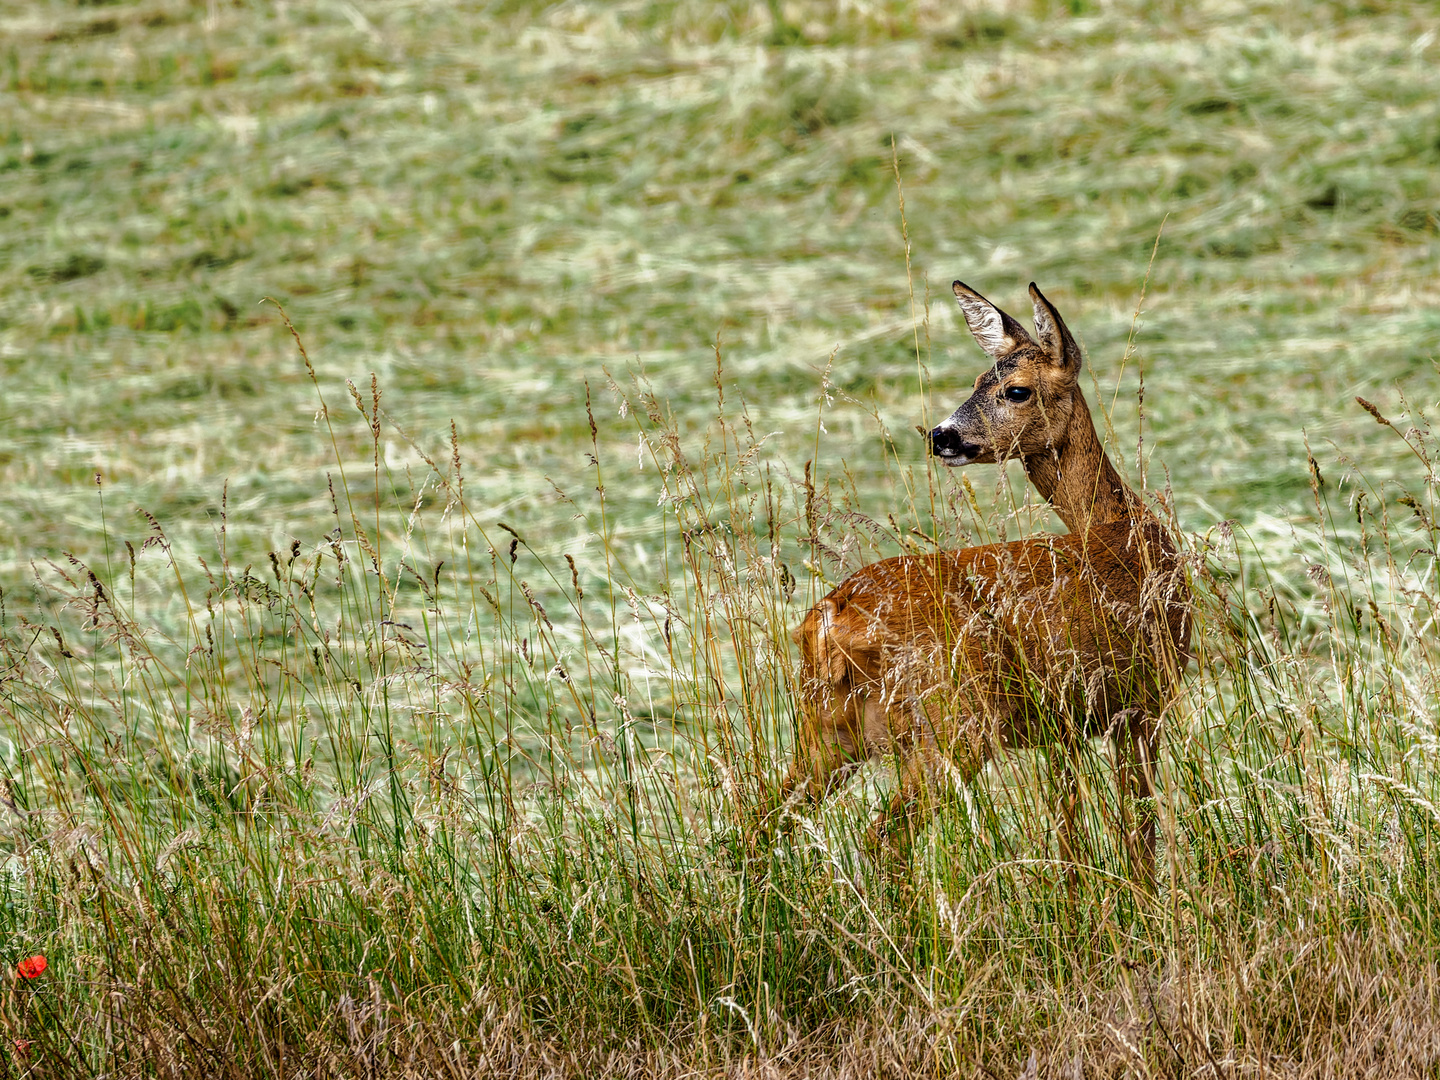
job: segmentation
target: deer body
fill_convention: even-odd
[[[970,781],[1000,748],[1073,747],[1082,739],[1108,733],[1117,743],[1123,793],[1152,796],[1157,721],[1174,696],[1189,644],[1188,595],[1172,537],[1119,476],[1103,451],[1078,383],[1081,353],[1058,315],[1032,284],[1037,338],[958,281],[954,288],[973,334],[997,364],[978,378],[973,396],[929,435],[932,451],[949,465],[1022,459],[1028,477],[1070,529],[1070,533],[927,555],[887,559],[860,569],[812,608],[794,634],[801,652],[801,719],[793,763],[781,790],[820,797],[854,766],[878,753],[895,752],[901,773],[895,794],[872,826],[872,843],[906,846],[927,791]],[[1124,837],[1127,850],[1147,876],[1153,864],[1154,823],[1149,817]],[[1066,827],[1061,833],[1061,857],[1069,860],[1068,829],[1075,807],[1073,774],[1067,774]]]

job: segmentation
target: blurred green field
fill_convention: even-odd
[[[922,460],[913,425],[954,408],[983,364],[947,299],[953,277],[1021,310],[1026,282],[1038,280],[1083,338],[1102,400],[1117,394],[1116,444],[1134,474],[1137,373],[1145,371],[1146,460],[1169,471],[1185,526],[1294,513],[1308,498],[1304,437],[1323,460],[1329,444],[1383,475],[1395,455],[1352,399],[1434,401],[1440,329],[1440,45],[1429,4],[1069,4],[568,4],[542,10],[523,5],[24,4],[7,7],[0,126],[0,491],[0,582],[24,589],[31,559],[99,552],[96,472],[124,535],[133,504],[154,512],[177,537],[212,544],[222,484],[229,482],[229,541],[252,556],[328,529],[322,479],[332,451],[315,426],[316,399],[267,295],[285,303],[329,388],[379,375],[386,409],[432,453],[444,453],[451,418],[482,467],[470,478],[477,501],[512,522],[562,529],[546,476],[567,487],[584,466],[583,383],[592,384],[624,527],[643,535],[654,495],[636,473],[602,373],[641,366],[684,424],[708,417],[717,333],[732,394],[743,391],[772,458],[795,470],[812,452],[820,373],[833,350],[836,391],[817,456],[853,469],[868,508],[884,506],[878,412],[905,463]],[[902,175],[916,294],[912,316],[891,143]],[[1120,362],[1162,221],[1134,361]],[[420,459],[392,437],[385,458],[396,469]],[[342,449],[363,456],[364,426],[350,425]]]
[[[45,980],[0,982],[0,1069],[19,1075],[725,1075],[1017,1075],[1064,1075],[1412,1075],[1440,1064],[1440,757],[1435,413],[1440,389],[1440,15],[1424,3],[925,2],[281,3],[81,0],[0,5],[0,958],[48,954]],[[1167,494],[1191,554],[1199,624],[1184,708],[1166,719],[1159,895],[1132,892],[1099,820],[1114,810],[1104,750],[1088,750],[1083,774],[1096,830],[1075,901],[1048,858],[1051,812],[1036,755],[1016,754],[942,817],[903,886],[878,875],[856,848],[883,764],[762,851],[743,816],[792,737],[794,665],[785,633],[829,582],[875,556],[1058,526],[1014,469],[935,470],[914,430],[953,410],[986,364],[949,298],[956,277],[1028,321],[1027,282],[1039,283],[1087,348],[1095,414],[1130,482]]]

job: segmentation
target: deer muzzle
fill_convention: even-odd
[[[932,453],[948,466],[958,466],[968,464],[976,460],[984,450],[981,445],[967,441],[957,429],[946,423],[938,426],[929,432],[928,439]]]

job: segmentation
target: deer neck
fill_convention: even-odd
[[[1082,535],[1093,525],[1137,518],[1145,513],[1141,500],[1125,483],[1107,456],[1095,430],[1087,402],[1077,388],[1070,422],[1064,438],[1055,448],[1021,458],[1029,480],[1054,509],[1072,534]]]

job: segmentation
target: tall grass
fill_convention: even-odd
[[[967,473],[957,484],[891,459],[896,511],[880,520],[861,514],[844,470],[770,456],[716,350],[713,418],[704,430],[679,426],[639,374],[610,379],[586,400],[590,469],[554,495],[584,523],[584,543],[527,535],[469,502],[465,446],[409,434],[386,413],[378,379],[337,395],[302,358],[338,456],[323,483],[334,526],[242,566],[229,557],[223,512],[208,552],[179,551],[154,517],[104,522],[108,559],[39,566],[34,603],[7,600],[3,618],[4,936],[17,955],[46,954],[50,971],[3,989],[4,1059],[12,1075],[477,1075],[775,1073],[1183,1074],[1412,1075],[1440,1065],[1435,923],[1437,830],[1436,442],[1418,408],[1395,420],[1366,405],[1409,456],[1410,481],[1368,485],[1361,462],[1311,460],[1313,514],[1304,524],[1223,525],[1187,540],[1197,598],[1197,654],[1182,707],[1165,719],[1158,892],[1136,891],[1103,824],[1114,800],[1106,755],[1092,751],[1081,775],[1091,820],[1076,894],[1056,860],[1046,768],[1031,754],[1008,755],[942,813],[900,878],[875,872],[856,847],[885,768],[873,768],[820,810],[787,809],[792,828],[766,841],[749,824],[790,740],[796,681],[786,632],[809,602],[874,553],[962,545],[1029,529],[1023,492],[1010,512],[984,513]],[[648,551],[614,541],[600,425],[631,424],[662,530]],[[385,437],[410,439],[427,467],[397,473],[384,460]],[[360,463],[337,450],[359,431],[373,451]]]

